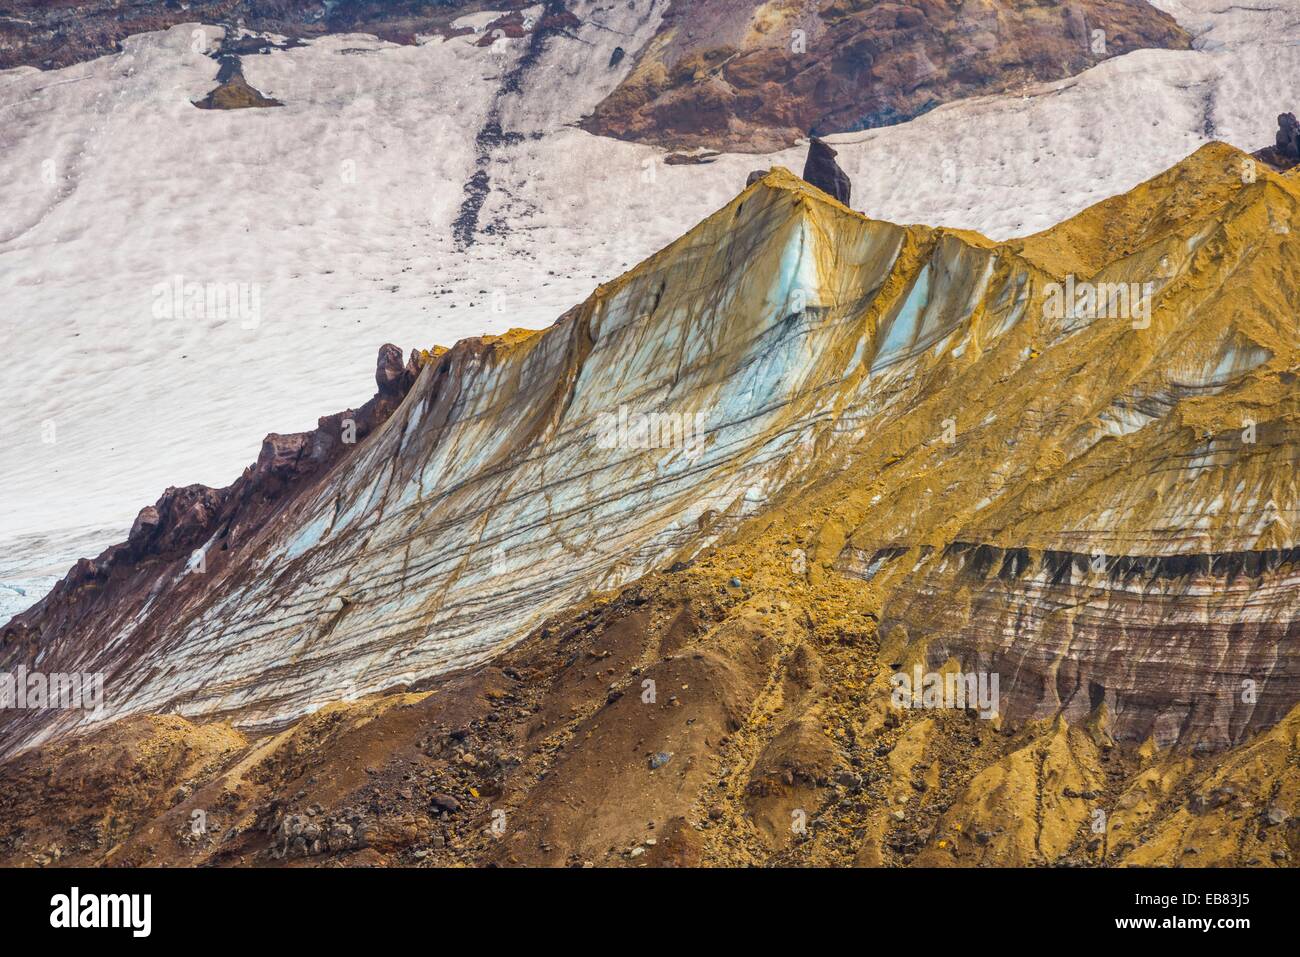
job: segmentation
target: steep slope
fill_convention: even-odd
[[[1170,16],[1142,0],[1070,3],[994,0],[879,3],[866,0],[776,0],[757,4],[749,0],[674,0],[656,37],[641,50],[632,73],[597,109],[585,125],[594,132],[663,145],[766,152],[788,146],[807,133],[823,135],[901,123],[944,102],[1073,75],[1106,58],[1143,48],[1187,49],[1189,38]]]
[[[105,712],[9,711],[0,783],[10,861],[247,863],[328,856],[376,862],[659,863],[1180,863],[1203,852],[1220,863],[1286,863],[1294,852],[1300,658],[1296,619],[1296,249],[1297,182],[1214,143],[1155,179],[1042,234],[1001,245],[969,232],[887,224],[857,214],[780,169],[543,331],[468,341],[422,358],[402,405],[352,451],[289,490],[243,534],[219,522],[197,575],[182,554],[133,564],[86,602],[82,588],[62,587],[4,631],[3,668],[105,674]],[[56,789],[45,768],[96,766],[101,752],[147,779],[113,837],[82,829],[123,802],[108,780],[99,794]],[[897,698],[896,679],[914,671],[999,678],[993,699],[978,706]],[[191,766],[156,761],[153,736],[203,736]],[[196,810],[221,818],[223,830],[197,838],[187,824]],[[1059,293],[1106,283],[1106,296],[1061,306]],[[163,725],[142,716],[178,713],[191,721]]]
[[[0,234],[1,400],[19,424],[0,447],[5,521],[0,528],[0,621],[36,602],[73,562],[126,538],[138,506],[170,484],[223,485],[257,455],[262,434],[311,429],[320,413],[364,402],[375,352],[383,342],[450,344],[462,337],[546,325],[595,286],[661,248],[732,197],[754,168],[803,168],[802,146],[765,157],[727,153],[706,164],[672,165],[658,148],[587,134],[575,125],[612,90],[658,25],[645,6],[591,1],[579,10],[582,26],[550,33],[538,58],[533,40],[475,14],[461,28],[480,32],[400,46],[350,33],[285,44],[233,37],[249,85],[285,105],[271,110],[195,110],[216,84],[219,28],[190,24],[122,40],[122,53],[52,71],[22,67],[0,75],[5,119],[0,174],[7,183]],[[1286,3],[1274,0],[1245,7],[1189,0],[1172,9],[1198,41],[1193,51],[1145,50],[1106,60],[1074,77],[1008,95],[960,100],[906,123],[833,138],[860,208],[881,219],[964,227],[1000,240],[1038,230],[1160,172],[1212,137],[1249,149],[1273,141],[1277,114],[1296,108],[1300,29]],[[198,317],[156,309],[177,278],[214,290],[236,285],[254,298],[250,310]],[[608,66],[618,46],[629,51],[617,67]],[[478,215],[461,218],[472,191]]]
[[[1044,290],[1068,279],[1049,255],[1051,234],[1001,246],[972,234],[880,223],[854,213],[779,169],[636,270],[603,287],[544,333],[462,342],[422,371],[401,407],[366,443],[249,537],[221,550],[229,530],[216,523],[203,576],[186,575],[187,554],[158,570],[125,602],[106,592],[93,614],[67,615],[58,595],[6,628],[5,665],[106,673],[113,716],[144,712],[232,714],[247,726],[290,720],[324,703],[468,664],[519,638],[549,614],[709,545],[798,486],[797,510],[834,503],[812,556],[880,591],[883,634],[900,656],[979,658],[1017,675],[1004,712],[1019,719],[1063,710],[1073,718],[1106,700],[1126,737],[1184,739],[1222,746],[1278,719],[1297,697],[1293,625],[1285,609],[1294,548],[1294,314],[1286,304],[1296,256],[1283,231],[1295,212],[1295,182],[1268,172],[1243,185],[1240,152],[1216,144],[1133,194],[1085,213],[1106,252],[1066,263],[1079,281],[1140,285],[1150,319],[1053,315]],[[1151,685],[1142,662],[1166,672],[1163,631],[1191,620],[1201,627],[1186,656],[1187,686]],[[1269,673],[1257,707],[1205,702],[1256,665]],[[5,736],[10,749],[80,718],[35,714]],[[1118,632],[1090,614],[1134,601]],[[1081,224],[1070,220],[1060,230],[1074,250]],[[1135,215],[1148,231],[1115,226]],[[1135,631],[1159,605],[1148,635]]]
[[[825,277],[862,297],[883,282],[909,231],[837,210],[833,223],[849,229],[850,255],[834,249],[817,221],[828,214],[809,188],[780,172],[634,271],[598,291],[544,334],[462,342],[421,375],[401,411],[312,495],[300,500],[240,550],[210,556],[201,588],[180,562],[134,605],[108,602],[98,621],[84,615],[76,628],[47,628],[52,601],[10,626],[33,629],[23,646],[52,665],[114,671],[118,714],[139,710],[264,711],[263,720],[283,720],[324,702],[472,661],[524,632],[545,615],[596,591],[633,579],[696,537],[709,515],[756,508],[803,467],[825,428],[818,389],[839,374],[815,359],[857,332],[852,325],[817,320],[826,307],[804,301]],[[677,448],[645,452],[624,441],[600,450],[599,420],[625,411],[674,415]],[[170,680],[154,681],[136,663],[165,649]],[[92,650],[82,635],[113,636]]]

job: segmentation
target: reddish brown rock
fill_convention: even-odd
[[[401,396],[409,389],[411,382],[407,367],[403,365],[401,349],[391,344],[386,344],[380,348],[375,377],[379,394],[385,396]]]
[[[204,563],[221,563],[223,554],[242,543],[311,478],[325,473],[396,410],[421,369],[419,353],[404,367],[400,348],[387,343],[379,352],[376,374],[379,393],[362,407],[321,418],[314,432],[267,435],[257,459],[234,483],[220,490],[201,485],[167,488],[155,504],[139,511],[126,542],[110,547],[93,559],[81,559],[44,599],[14,618],[0,630],[0,653],[30,641],[38,635],[55,636],[66,632],[68,624],[96,618],[106,623],[123,619],[140,606],[159,573],[159,563],[176,563],[178,567],[195,560],[194,550],[204,549]]]
[[[934,0],[887,4],[866,0],[797,0],[762,4],[749,0],[675,0],[657,37],[642,50],[630,75],[595,111],[585,125],[592,132],[671,147],[704,147],[761,153],[789,146],[808,131],[821,135],[899,123],[954,99],[1008,90],[1025,83],[1071,76],[1106,58],[1143,47],[1186,49],[1190,40],[1172,18],[1143,0],[1083,0],[1077,3],[990,0],[960,4]]]

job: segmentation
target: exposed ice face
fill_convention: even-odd
[[[303,714],[326,702],[479,661],[565,605],[641,576],[655,563],[684,556],[764,507],[811,462],[817,435],[842,391],[866,394],[843,360],[873,336],[864,316],[891,272],[912,267],[897,261],[905,230],[831,209],[788,173],[751,189],[687,236],[608,288],[547,333],[493,346],[454,349],[444,370],[426,369],[397,413],[348,458],[239,550],[199,600],[154,602],[97,648],[72,642],[61,651],[114,674],[108,717],[149,710],[236,714],[242,723],[258,724]],[[963,260],[961,246],[938,242],[935,269]],[[945,302],[942,325],[962,322],[965,295]],[[847,416],[839,437],[848,441],[870,426],[868,419]],[[146,647],[151,668],[123,666]]]
[[[1122,456],[1134,476],[1107,469],[1095,496],[1072,495],[1072,464],[1110,436],[1139,432],[1124,412],[1106,429],[1108,409],[1159,407],[1162,428],[1179,429],[1170,404],[1247,375],[1260,354],[1251,336],[1276,345],[1293,327],[1277,307],[1228,309],[1225,297],[1201,296],[1223,265],[1207,255],[1172,305],[1161,302],[1140,341],[1128,321],[1063,323],[1046,312],[1041,287],[1026,307],[1027,271],[1040,281],[1054,267],[1054,233],[1036,250],[948,230],[893,225],[846,211],[786,171],[777,169],[667,248],[595,293],[546,332],[467,341],[425,368],[400,408],[352,454],[293,498],[199,589],[156,593],[134,619],[98,629],[106,635],[54,634],[52,657],[112,677],[109,718],[142,711],[231,716],[250,727],[283,722],[332,701],[480,662],[564,607],[637,578],[659,563],[691,557],[779,498],[792,483],[835,474],[857,453],[897,468],[890,504],[869,510],[869,536],[890,544],[936,526],[980,540],[986,528],[1036,535],[1035,549],[1110,538],[1146,542],[1154,529],[1169,552],[1210,540],[1252,547],[1242,531],[1210,520],[1230,481],[1270,470],[1276,449],[1246,450],[1214,437],[1187,450],[1185,436],[1171,437],[1176,467],[1141,469],[1150,459]],[[1251,263],[1243,249],[1268,251],[1234,282],[1268,286],[1294,252],[1263,225],[1267,189],[1291,191],[1278,176],[1244,189],[1230,176],[1232,201],[1215,205],[1233,149],[1212,145],[1131,198],[1155,222],[1167,213],[1165,183],[1203,183],[1212,195],[1197,215],[1219,222],[1225,261]],[[1295,511],[1291,496],[1257,534],[1277,539]],[[1101,267],[1140,276],[1146,255],[1139,249]],[[1015,481],[1037,483],[1044,498],[1029,511]],[[974,492],[956,514],[948,497],[963,479]],[[1090,214],[1093,229],[1113,230],[1110,207]],[[962,455],[979,457],[978,467],[944,467]],[[1213,383],[1179,381],[1209,369]],[[957,415],[969,435],[957,440]]]
[[[591,137],[570,126],[622,78],[607,62],[615,44],[634,53],[659,24],[622,4],[583,4],[581,36],[553,40],[522,95],[499,97],[501,77],[518,63],[523,43],[485,51],[466,38],[405,48],[361,37],[335,37],[243,61],[249,82],[287,105],[274,110],[197,111],[188,102],[209,92],[217,67],[188,25],[127,40],[121,54],[47,73],[23,68],[0,74],[4,126],[0,173],[10,185],[0,203],[0,324],[5,336],[0,396],[16,424],[0,448],[4,517],[0,549],[17,536],[60,528],[109,528],[86,553],[123,538],[135,511],[173,483],[228,484],[255,455],[261,435],[310,427],[317,415],[364,400],[374,350],[384,341],[423,346],[514,326],[543,327],[591,290],[670,241],[733,195],[750,169],[774,162],[799,170],[801,149],[766,157],[724,156],[705,166],[665,166],[659,150]],[[1170,165],[1212,134],[1248,148],[1270,142],[1274,114],[1295,106],[1299,28],[1282,5],[1245,9],[1192,0],[1168,8],[1202,38],[1199,51],[1140,51],[1034,92],[951,104],[902,126],[832,138],[860,206],[885,219],[976,228],[996,238],[1043,228]],[[246,283],[259,290],[260,322],[227,317],[155,318],[155,288],[177,277],[202,284]],[[476,139],[495,104],[505,128],[530,135],[494,149],[481,223],[501,227],[465,251],[456,250],[452,227],[477,164]]]

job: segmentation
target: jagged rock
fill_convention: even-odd
[[[128,537],[128,542],[139,547],[151,537],[159,524],[160,520],[158,508],[154,506],[145,506],[138,514],[134,521]]]
[[[848,177],[835,161],[836,151],[818,137],[812,137],[803,173],[803,179],[847,206],[850,205],[851,191],[851,183]]]
[[[379,351],[376,372],[376,384],[380,395],[389,396],[401,396],[409,387],[410,383],[404,380],[408,373],[407,367],[403,365],[403,357],[402,350],[393,344],[384,344]]]
[[[124,543],[110,547],[94,559],[81,559],[45,598],[0,628],[0,648],[21,648],[36,634],[52,634],[85,615],[99,616],[101,621],[125,620],[126,608],[147,605],[157,558],[176,563],[177,570],[194,562],[196,550],[207,549],[202,556],[206,564],[253,535],[273,514],[277,503],[310,476],[327,471],[394,412],[415,380],[427,354],[413,354],[405,367],[401,366],[401,351],[389,343],[379,351],[376,376],[381,392],[360,408],[321,418],[315,432],[267,435],[256,460],[235,483],[220,490],[200,485],[166,489],[156,503],[140,510]],[[85,585],[111,583],[111,587],[87,589]],[[203,576],[189,576],[194,584]]]
[[[1288,170],[1300,164],[1300,124],[1293,113],[1279,114],[1277,120],[1278,126],[1274,144],[1256,151],[1251,155],[1278,170]]]
[[[1278,130],[1275,141],[1277,151],[1286,159],[1294,163],[1300,163],[1300,124],[1293,113],[1286,113],[1278,116]]]

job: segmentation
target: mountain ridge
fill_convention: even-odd
[[[552,342],[561,337],[566,342],[561,351],[579,350],[555,367],[555,394],[541,405],[555,411],[532,415],[534,423],[515,436],[524,449],[547,438],[568,413],[574,387],[583,373],[589,347],[582,344],[602,338],[600,317],[621,306],[618,301],[636,292],[635,287],[670,263],[691,259],[700,234],[732,236],[747,204],[757,196],[780,197],[790,238],[785,241],[796,257],[795,265],[784,264],[776,273],[812,269],[810,287],[822,283],[815,275],[834,275],[838,267],[817,259],[828,246],[807,247],[806,230],[821,221],[805,204],[828,208],[872,233],[864,239],[874,247],[896,248],[895,279],[880,278],[876,296],[881,307],[869,310],[879,318],[867,318],[866,335],[888,346],[890,323],[897,323],[904,290],[890,287],[899,282],[910,285],[932,250],[941,249],[944,262],[984,262],[988,271],[994,269],[989,254],[1001,250],[1009,254],[999,271],[1017,271],[1019,262],[1034,267],[1020,258],[1016,244],[996,244],[974,233],[925,227],[901,227],[878,222],[848,209],[784,170],[774,170],[718,213],[714,214],[674,243],[617,279],[598,287],[586,303],[565,315],[551,329],[538,333],[519,332],[506,337],[466,341],[438,357],[432,375],[447,377],[456,366],[472,377],[483,365],[504,369],[512,363],[528,365],[527,353],[554,352]],[[1212,146],[1197,152],[1205,161],[1190,168],[1238,161],[1238,153],[1227,146]],[[833,309],[833,298],[812,302],[820,293],[813,292],[807,304],[811,311]],[[929,536],[931,545],[941,545],[949,534],[969,535],[954,528],[952,533],[937,530]],[[40,607],[16,620],[20,629],[45,613]],[[789,297],[799,290],[778,289],[763,296],[772,309],[772,295]],[[991,271],[981,280],[972,274],[962,281],[988,284]],[[674,383],[691,374],[687,366],[673,374]],[[731,339],[718,328],[709,334],[729,343]],[[913,260],[915,267],[897,267],[897,261]],[[1157,327],[1163,314],[1158,307],[1152,318]],[[1073,335],[1068,323],[1057,335]],[[927,336],[929,342],[937,333],[909,333]],[[1036,547],[1053,547],[1054,543],[1041,542]],[[569,372],[562,371],[566,363],[574,363]],[[915,353],[917,342],[904,349]],[[743,341],[739,353],[748,354]],[[820,388],[836,380],[824,379]],[[1269,179],[1257,189],[1268,189]],[[884,372],[892,362],[875,370]],[[12,624],[5,633],[14,635]],[[443,401],[435,394],[430,401]]]
[[[97,747],[130,764],[147,741],[204,737],[205,770],[145,772],[134,824],[74,852],[93,862],[326,860],[453,863],[695,863],[1030,864],[1179,863],[1190,845],[1201,863],[1285,863],[1295,851],[1296,703],[1300,696],[1294,449],[1300,437],[1290,279],[1300,267],[1287,241],[1300,197],[1294,176],[1246,168],[1247,154],[1215,142],[1133,191],[1037,236],[998,244],[972,232],[883,223],[853,210],[777,168],[671,244],[594,292],[546,330],[471,340],[427,356],[394,413],[201,579],[141,568],[159,607],[120,609],[137,623],[123,630],[95,619],[46,635],[35,612],[23,647],[6,635],[3,664],[103,670],[114,723],[9,716],[0,797],[15,824],[0,840],[20,862],[40,852],[35,806],[76,817],[122,799],[110,784],[72,803],[39,781],[49,766],[98,768]],[[1001,675],[996,717],[898,706],[892,678],[913,673]],[[1146,316],[1050,310],[1051,287],[1071,279],[1151,287]],[[648,448],[634,431],[603,448],[598,421],[632,416],[706,414],[703,441]],[[228,837],[184,840],[185,813],[227,806]],[[327,810],[313,831],[301,808],[314,799]],[[488,825],[502,807],[510,821],[503,841]],[[1236,836],[1209,848],[1203,836],[1218,826]],[[790,830],[799,810],[812,829]]]

